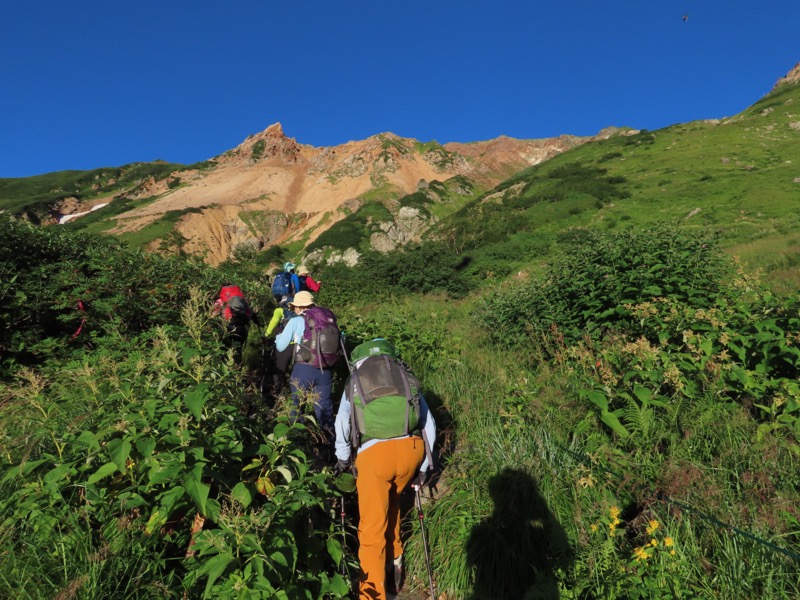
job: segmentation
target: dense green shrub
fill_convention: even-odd
[[[552,265],[545,279],[526,282],[505,292],[489,297],[482,313],[484,321],[497,332],[498,339],[521,341],[528,339],[532,331],[545,333],[554,325],[570,342],[580,339],[585,332],[601,332],[629,315],[624,306],[657,297],[663,297],[688,302],[697,307],[713,305],[723,280],[732,269],[711,237],[684,232],[674,227],[660,226],[652,229],[603,233],[590,230],[574,230],[569,232],[574,243]],[[567,242],[569,238],[562,235],[561,242]]]
[[[384,299],[393,295],[400,296],[415,293],[427,293],[442,292],[454,297],[464,297],[474,286],[460,273],[461,259],[455,256],[441,243],[431,242],[408,247],[401,251],[388,253],[364,252],[357,267],[348,267],[340,263],[321,268],[320,277],[325,283],[323,289],[325,297],[338,304],[342,304],[369,299]]]
[[[169,258],[127,249],[124,244],[113,238],[58,229],[44,229],[33,227],[24,222],[0,218],[0,273],[4,274],[0,289],[0,348],[3,358],[0,374],[18,363],[28,364],[61,353],[68,354],[105,336],[135,336],[155,326],[179,323],[181,306],[187,301],[189,287],[198,285],[207,293],[210,305],[223,282],[238,283],[251,297],[252,304],[261,311],[267,308],[269,295],[265,278],[259,276],[261,268],[250,260],[242,264],[231,263],[216,270],[180,257]],[[83,302],[83,311],[77,304]]]
[[[401,207],[409,207],[417,209],[429,217],[430,213],[429,207],[432,203],[432,201],[427,194],[421,191],[418,191],[400,198],[399,202]]]
[[[354,213],[347,216],[333,225],[317,237],[317,239],[306,247],[307,253],[318,249],[327,247],[340,250],[351,248],[359,249],[368,241],[372,232],[376,230],[379,223],[394,220],[391,213],[381,202],[366,202]]]
[[[763,423],[762,435],[776,429],[800,440],[800,389],[795,382],[800,374],[800,350],[794,342],[800,335],[800,297],[779,301],[750,278],[735,274],[734,265],[710,238],[664,226],[647,230],[612,233],[584,232],[576,245],[554,264],[543,279],[524,282],[485,300],[480,317],[496,341],[521,345],[542,345],[553,358],[572,354],[587,357],[575,378],[580,396],[598,412],[603,422],[624,438],[630,433],[620,418],[628,410],[664,408],[663,397],[691,402],[708,395],[725,396],[752,407],[753,415]],[[596,361],[600,346],[604,356]]]

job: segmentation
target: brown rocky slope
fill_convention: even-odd
[[[491,141],[468,143],[422,143],[387,133],[333,147],[315,147],[302,144],[286,136],[279,122],[249,137],[237,147],[213,159],[212,169],[180,172],[180,186],[169,189],[168,180],[150,183],[136,193],[156,199],[142,207],[115,216],[117,226],[110,233],[135,231],[153,222],[169,211],[184,211],[175,228],[184,240],[183,250],[204,255],[207,262],[217,264],[229,257],[236,245],[247,244],[262,248],[302,239],[307,243],[350,212],[356,199],[368,194],[373,198],[396,198],[416,191],[420,185],[434,180],[443,181],[457,175],[465,176],[484,189],[492,187],[512,174],[585,142],[611,136],[613,130],[605,130],[593,137],[564,136],[541,140],[520,140],[503,136]]]

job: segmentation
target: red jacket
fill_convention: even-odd
[[[310,275],[304,275],[300,277],[301,289],[306,289],[309,291],[316,293],[320,290],[320,283],[316,282]]]

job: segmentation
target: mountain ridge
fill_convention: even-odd
[[[490,188],[514,173],[583,143],[612,135],[617,130],[609,129],[590,137],[566,136],[541,140],[519,140],[505,136],[484,142],[439,144],[435,142],[424,143],[387,132],[332,147],[316,147],[300,143],[286,135],[280,123],[275,123],[212,159],[214,168],[181,171],[179,185],[169,188],[176,178],[148,181],[130,195],[135,198],[156,197],[147,204],[115,215],[116,224],[108,233],[127,234],[143,229],[170,211],[185,211],[174,228],[184,241],[180,250],[202,255],[213,265],[230,257],[235,247],[245,244],[261,249],[302,239],[312,241],[328,227],[352,212],[353,201],[366,197],[390,201],[414,192],[427,182],[444,180],[459,175],[472,179],[481,187]]]

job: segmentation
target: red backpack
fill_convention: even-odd
[[[224,318],[229,321],[234,317],[250,319],[253,314],[251,309],[245,298],[243,293],[239,287],[234,285],[229,285],[221,288],[219,298],[224,307],[223,314]]]

